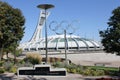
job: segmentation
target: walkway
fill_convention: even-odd
[[[30,77],[32,76],[20,77],[19,77],[15,75],[12,73],[4,73],[6,74],[1,74],[0,76],[0,80],[86,80],[84,79],[83,79],[81,75],[77,74],[67,74],[67,76],[63,77],[56,76],[52,77],[53,76],[47,76],[43,77],[42,75],[42,77],[38,76]]]

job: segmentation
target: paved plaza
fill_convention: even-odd
[[[79,53],[71,53],[67,54],[67,59],[68,59],[73,63],[79,65],[93,66],[97,64],[101,64],[102,66],[102,64],[107,67],[120,67],[120,56],[118,56],[114,54],[102,52],[92,52],[94,53],[90,52],[86,53],[88,52],[83,53],[81,52]],[[54,54],[48,53],[48,57],[54,57],[61,58],[65,58],[65,54],[63,53],[52,53]],[[29,53],[37,53],[41,54],[42,53],[37,51],[35,52],[24,52],[24,54]],[[42,57],[45,57],[45,54],[42,54]],[[26,57],[24,56],[20,56],[22,57],[18,57],[21,58]]]
[[[116,56],[115,54],[106,53],[103,52],[99,53],[81,53],[77,54],[79,53],[75,54],[69,54],[68,53],[67,58],[73,62],[74,63],[78,65],[88,65],[92,66],[98,64],[103,64],[107,67],[119,67],[120,65],[120,56]],[[54,57],[65,58],[65,55],[63,54],[61,55],[47,55],[50,57]]]

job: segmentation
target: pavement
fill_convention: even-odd
[[[68,73],[67,76],[61,76],[63,77],[57,76],[26,76],[22,77],[24,76],[20,77],[19,75],[19,77],[16,75],[12,73],[3,73],[5,74],[0,74],[0,80],[95,80],[99,78],[112,78],[109,76],[83,76],[79,74],[72,74]],[[113,80],[120,80],[120,77],[113,76],[113,78],[112,76]]]
[[[120,67],[120,56],[118,56],[114,54],[101,52],[102,53],[85,53],[73,54],[69,54],[67,55],[67,59],[71,60],[72,62],[73,63],[79,65],[93,66],[97,64],[101,64],[102,66],[102,64],[107,67]],[[65,54],[61,54],[63,55],[48,55],[48,57],[52,57],[65,58]],[[42,56],[46,57],[43,55],[42,55]]]
[[[84,79],[83,79],[81,75],[77,74],[67,74],[67,76],[61,76],[63,77],[55,76],[29,76],[19,77],[21,76],[17,77],[19,76],[12,74],[14,73],[3,73],[5,74],[0,74],[0,80],[86,80]]]

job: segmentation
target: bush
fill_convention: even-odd
[[[61,63],[60,65],[60,62],[57,62],[53,63],[53,66],[56,67],[60,67]]]
[[[101,75],[105,75],[105,74],[104,70],[98,70],[100,76]]]
[[[24,60],[20,60],[19,63],[21,64],[25,64],[25,61]]]
[[[28,62],[27,61],[24,65],[24,67],[32,67],[34,65],[32,63]]]
[[[72,68],[70,71],[70,73],[77,73],[76,69]]]
[[[7,63],[6,61],[3,65],[3,66],[6,71],[10,71],[10,70],[13,66],[13,62],[12,64],[9,60]]]
[[[10,72],[15,73],[17,73],[17,68],[18,67],[14,66],[10,69]]]
[[[79,66],[76,70],[78,74],[82,74],[82,71],[80,67]]]
[[[0,67],[3,66],[4,61],[0,61]]]
[[[56,61],[54,57],[51,57],[50,60],[50,62],[55,63]]]
[[[56,58],[56,60],[54,61],[61,62],[62,62],[62,59],[60,58]]]
[[[93,70],[92,70],[88,68],[89,69],[85,69],[83,72],[83,75],[92,76],[93,76]]]
[[[89,68],[87,70],[86,68],[83,72],[83,75],[90,76],[100,76],[105,75],[104,70],[97,70]]]
[[[5,72],[5,69],[4,68],[0,68],[0,74]]]
[[[26,62],[29,62],[33,64],[33,65],[38,64],[40,64],[42,61],[42,56],[40,54],[36,53],[29,53],[25,56],[27,57],[24,59]]]
[[[59,62],[63,62],[61,58],[53,57],[49,57],[48,60],[48,62],[53,63]],[[43,60],[44,61],[46,61],[45,57]]]
[[[79,66],[72,64],[66,66],[67,70],[67,72],[72,73],[80,73],[78,74],[82,73],[82,71]]]

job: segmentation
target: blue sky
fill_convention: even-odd
[[[45,4],[47,3],[52,4],[56,7],[50,10],[51,13],[47,20],[47,25],[49,25],[51,21],[57,21],[59,24],[62,21],[66,21],[71,22],[75,20],[79,20],[80,24],[79,22],[79,29],[73,34],[82,37],[83,37],[100,41],[99,32],[99,30],[103,30],[107,28],[108,24],[107,26],[108,19],[112,16],[111,12],[120,5],[120,0],[0,0],[7,2],[15,8],[19,8],[22,12],[25,17],[26,21],[25,23],[25,27],[26,27],[24,36],[22,40],[22,42],[25,42],[30,40],[35,30],[37,23],[39,15],[40,9],[39,10],[36,6],[40,4]],[[55,33],[48,29],[48,35],[55,35]],[[43,32],[43,37],[44,35],[44,30]]]

